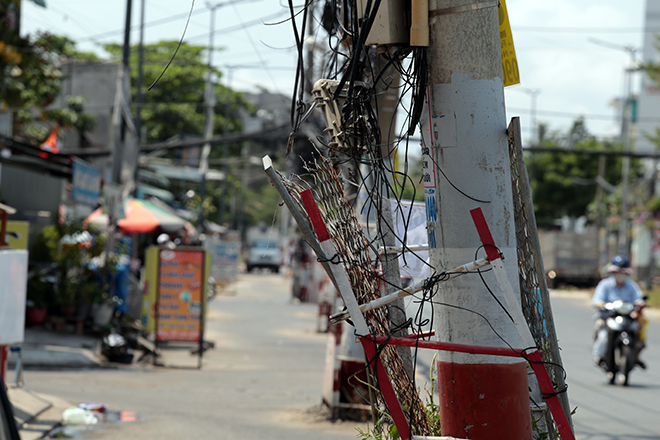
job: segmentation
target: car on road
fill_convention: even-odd
[[[278,273],[283,262],[283,253],[279,244],[276,240],[269,238],[259,238],[249,242],[246,259],[246,267],[248,272],[250,272],[254,269],[259,268],[270,269],[273,273]]]

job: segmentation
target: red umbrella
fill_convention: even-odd
[[[158,227],[160,223],[158,219],[146,205],[144,201],[133,199],[127,199],[124,203],[125,218],[118,221],[117,224],[125,233],[145,233],[154,232]]]
[[[156,231],[159,228],[165,232],[175,232],[185,228],[186,221],[165,209],[149,201],[127,198],[124,202],[124,207],[125,217],[117,222],[120,229],[125,233],[148,233]],[[87,222],[101,226],[107,225],[107,217],[99,208],[87,217]]]

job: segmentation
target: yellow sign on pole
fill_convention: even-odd
[[[142,312],[142,326],[146,331],[151,332],[156,331],[156,313],[159,269],[159,252],[160,250],[158,246],[149,246],[145,252],[144,279],[143,301]]]
[[[27,249],[28,245],[29,223],[26,221],[8,221],[6,228],[6,237],[8,245],[13,249]]]
[[[501,0],[501,3],[499,7],[499,18],[501,45],[503,72],[503,81],[505,87],[521,83],[520,82],[520,78],[516,54],[507,10],[505,0]]]

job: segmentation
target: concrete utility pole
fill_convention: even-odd
[[[520,87],[515,89],[530,96],[531,100],[530,113],[530,117],[532,126],[530,132],[531,142],[528,144],[534,145],[538,145],[540,140],[537,135],[537,125],[536,110],[537,98],[541,91],[540,89],[531,89]]]
[[[626,153],[630,152],[632,148],[632,134],[631,130],[632,120],[632,103],[633,99],[632,90],[632,74],[638,70],[636,56],[639,49],[629,45],[625,46],[594,38],[589,38],[589,42],[605,47],[626,52],[630,58],[630,66],[624,70],[624,93],[621,117],[621,137],[624,143],[624,148]],[[624,156],[622,163],[622,181],[621,208],[617,246],[617,252],[622,255],[629,255],[630,245],[628,238],[628,204],[629,188],[630,156]]]
[[[135,120],[136,134],[138,142],[139,146],[142,141],[142,120],[141,116],[142,102],[142,92],[144,57],[144,36],[145,4],[145,0],[141,0],[140,30],[139,33],[138,62],[138,74],[136,84],[136,115]],[[136,187],[137,185],[137,169],[140,167],[136,167]]]
[[[210,10],[210,22],[208,66],[207,80],[205,98],[205,118],[204,139],[211,139],[213,134],[214,118],[214,109],[216,101],[213,78],[213,67],[212,63],[214,46],[215,10],[227,3],[222,3],[214,5],[207,3],[207,6]],[[199,192],[200,202],[197,230],[202,233],[204,229],[204,198],[206,194],[206,174],[208,170],[208,157],[210,153],[211,144],[207,142],[203,146],[199,162],[200,184]]]
[[[124,33],[124,39],[122,53],[122,67],[123,71],[119,76],[120,81],[117,82],[118,91],[115,101],[115,105],[120,106],[114,110],[118,113],[120,119],[119,140],[115,141],[112,159],[112,180],[114,183],[121,184],[121,179],[124,156],[125,145],[126,121],[122,108],[124,99],[127,99],[123,95],[123,80],[124,76],[130,77],[130,33],[132,10],[132,0],[127,0],[126,5],[126,9]]]
[[[518,291],[517,256],[503,90],[503,73],[498,16],[498,1],[433,0],[429,2],[430,46],[428,50],[430,101],[430,134],[432,145],[424,144],[429,150],[428,180],[425,184],[431,264],[439,272],[474,260],[481,243],[468,211],[481,207],[496,244],[505,257],[504,265],[511,285]],[[438,357],[439,400],[443,435],[476,439],[532,439],[526,362],[520,359],[446,352],[439,352]],[[469,275],[444,284],[434,300],[462,308],[438,305],[434,308],[437,339],[456,343],[502,347],[507,346],[502,339],[515,348],[522,344],[514,324],[493,298],[478,275]],[[497,282],[492,274],[484,273],[484,280],[498,297]]]

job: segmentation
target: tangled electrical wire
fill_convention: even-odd
[[[428,71],[427,48],[393,44],[377,48],[366,44],[381,0],[327,0],[323,2],[307,0],[298,11],[291,0],[287,1],[298,57],[291,109],[292,130],[288,147],[289,153],[304,123],[315,116],[315,108],[321,108],[324,113],[327,130],[311,139],[325,157],[307,165],[305,176],[287,179],[292,195],[302,188],[312,187],[317,202],[326,216],[338,253],[323,262],[344,265],[359,302],[364,304],[378,294],[378,283],[390,291],[400,288],[399,281],[381,273],[373,258],[381,248],[401,243],[406,248],[408,227],[413,212],[401,208],[404,191],[415,197],[417,191],[409,164],[409,146],[424,110]],[[465,307],[449,304],[435,299],[439,282],[449,276],[447,272],[434,272],[415,299],[418,306],[414,317],[403,321],[393,322],[389,317],[399,306],[391,306],[389,311],[368,311],[365,316],[374,335],[390,336],[403,329],[418,334],[433,324],[433,306],[450,307],[478,315],[505,344],[513,349],[483,314]],[[409,382],[396,384],[396,389],[410,388],[400,400],[410,414],[421,407],[414,397],[417,393],[413,376]],[[311,51],[305,52],[305,44],[314,44],[315,51],[322,39],[328,42],[321,68],[311,69]],[[432,157],[431,163],[447,183],[466,198],[481,203],[490,203],[464,191],[453,183]],[[476,270],[486,289],[511,321],[512,316],[486,283],[481,270]],[[403,226],[401,235],[395,232],[391,211],[401,212]],[[409,414],[418,435],[427,431],[428,423]],[[375,352],[394,358],[396,353],[390,346],[378,344]],[[376,234],[356,234],[360,230],[355,211],[364,219],[364,229],[368,231],[375,226]],[[527,219],[516,214],[516,230],[526,230],[519,223]],[[414,252],[405,252],[403,258],[421,258]],[[554,360],[543,360],[546,366],[562,366]],[[545,348],[545,341],[538,339],[538,330],[534,335],[540,348]],[[405,114],[405,121],[395,122],[396,113]],[[397,359],[391,371],[399,371],[403,367]],[[381,262],[384,269],[390,257],[386,252]],[[426,307],[431,307],[431,318],[425,318]],[[531,295],[528,288],[521,289],[521,294]],[[322,78],[326,82],[312,81],[312,77]],[[339,192],[347,200],[338,202]],[[354,209],[349,219],[343,215]],[[412,360],[415,365],[417,353],[416,349]],[[328,38],[320,37],[324,30]],[[396,162],[404,163],[400,170]],[[564,389],[560,383],[558,392]]]

